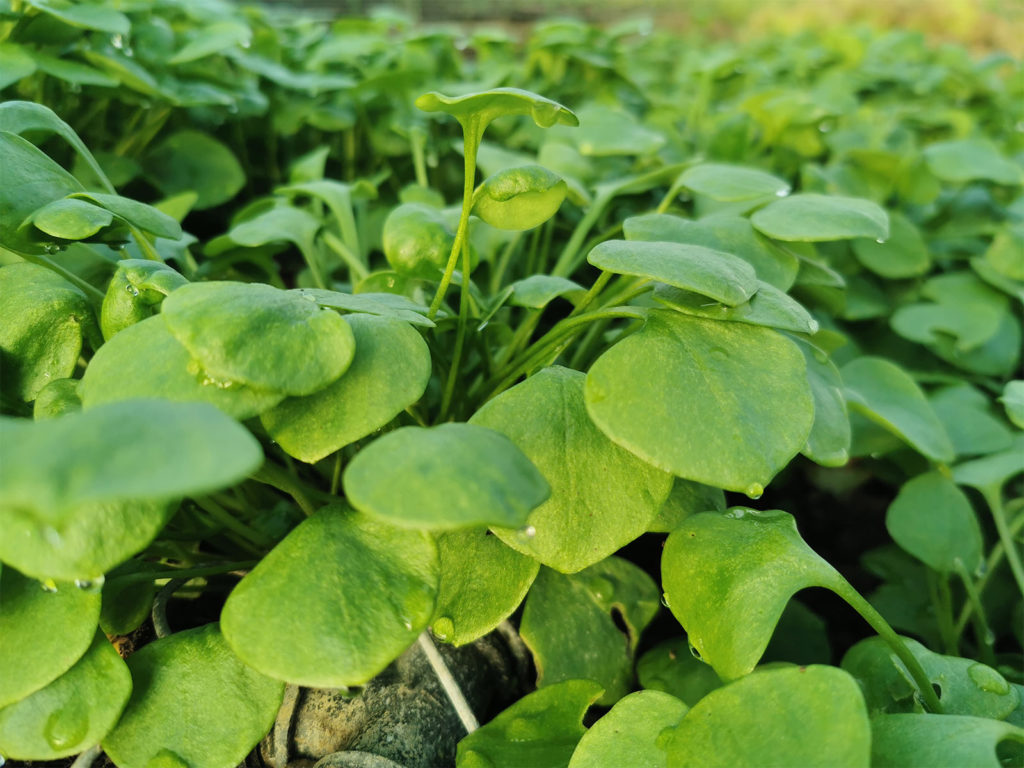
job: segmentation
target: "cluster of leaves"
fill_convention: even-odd
[[[605,31],[569,21],[539,25],[522,45],[500,32],[419,31],[397,16],[323,23],[208,2],[104,3],[28,0],[0,18],[0,364],[0,755],[21,759],[60,759],[99,743],[121,768],[233,766],[271,729],[286,684],[354,688],[372,679],[425,631],[459,646],[490,632],[522,606],[519,630],[536,661],[538,689],[461,742],[457,765],[995,765],[1019,760],[1022,729],[1024,382],[1018,379],[1024,275],[1024,95],[1019,64],[996,55],[977,62],[956,47],[933,50],[912,34],[855,31],[757,44],[681,47],[637,23]],[[785,467],[808,484],[846,492],[870,480],[889,488],[888,546],[863,554],[882,584],[869,602],[800,538],[791,514],[728,505],[726,491],[756,499]],[[833,666],[820,618],[791,597],[809,586],[832,590],[876,631]],[[169,633],[164,606],[172,595],[214,601],[220,621]],[[152,614],[159,638],[123,661],[105,638],[130,634]],[[642,633],[665,603],[684,631],[640,654]],[[668,535],[660,563],[633,562],[619,551],[638,538]],[[581,721],[593,703],[608,710],[586,731]]]

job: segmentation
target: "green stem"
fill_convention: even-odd
[[[317,287],[323,289],[328,288],[322,273],[313,242],[304,242],[302,243],[297,243],[297,245],[311,271],[312,276]]]
[[[340,450],[335,453],[334,462],[330,487],[330,494],[333,496],[337,496],[340,486],[342,463],[342,455]]]
[[[968,604],[972,605],[975,630],[978,647],[983,661],[990,664],[995,661],[994,647],[995,637],[988,622],[985,610],[978,590],[974,582],[960,558],[954,558],[954,568],[964,586],[967,597]],[[961,632],[957,632],[958,639]]]
[[[930,711],[940,715],[945,711],[932,686],[931,681],[917,659],[910,651],[902,639],[876,609],[844,578],[836,572],[836,582],[831,588],[858,613],[892,649],[905,666],[917,685],[922,699]]]
[[[965,604],[957,620],[956,629],[958,635],[963,633],[967,623],[971,618],[977,607],[981,605],[980,598],[992,574],[1001,563],[1005,550],[1002,541],[995,543],[986,561],[983,574],[978,581],[975,588],[977,596],[977,606],[972,598]],[[1020,514],[1009,524],[1009,532],[1012,541],[1024,527],[1024,514]]]
[[[579,265],[577,256],[589,232],[597,222],[614,195],[614,192],[599,190],[591,206],[577,224],[568,242],[559,257],[551,273],[553,276],[569,277]]]
[[[497,294],[502,285],[505,273],[511,261],[513,255],[522,239],[523,232],[517,232],[504,248],[491,277],[490,286],[490,290],[491,294]]]
[[[302,511],[308,517],[315,513],[316,508],[309,499],[305,491],[293,477],[284,469],[266,460],[259,470],[250,475],[250,479],[273,487],[291,496]]]
[[[945,653],[954,656],[959,655],[959,651],[953,619],[952,593],[951,593],[948,575],[943,573],[937,573],[929,569],[927,576],[929,583],[929,590],[932,596],[932,601],[935,608],[936,618]]]
[[[116,582],[119,587],[131,584],[170,578],[175,579],[190,579],[238,571],[249,571],[258,564],[260,560],[250,560],[180,569],[168,567],[159,571],[129,573],[112,577],[106,581],[111,582]]]
[[[327,231],[323,233],[323,241],[330,249],[334,251],[349,269],[350,277],[355,281],[359,281],[365,278],[369,274],[367,269],[356,255],[346,246],[344,242],[331,232]]]
[[[982,494],[990,509],[1000,540],[1003,545],[1007,559],[1021,595],[1024,596],[1024,566],[1021,561],[1019,552],[1006,520],[1006,514],[1002,503],[1000,486],[983,488]]]
[[[571,312],[569,317],[577,316],[583,313],[601,292],[606,286],[613,276],[612,273],[602,270],[600,274],[589,290]]]
[[[143,232],[133,225],[129,225],[129,231],[135,239],[144,257],[149,260],[163,264],[165,262],[149,239]]]
[[[609,321],[599,321],[589,327],[570,360],[569,367],[578,370],[584,370],[584,366],[590,355],[591,351],[603,332],[607,327]]]
[[[429,182],[426,169],[423,141],[424,137],[415,132],[410,137],[416,181],[420,186],[425,188],[429,187]]]
[[[272,547],[274,542],[268,537],[237,518],[211,498],[207,497],[192,498],[196,505],[206,512],[213,520],[225,528],[236,533],[248,542],[267,548]]]

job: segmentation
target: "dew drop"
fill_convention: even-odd
[[[58,587],[53,579],[46,579],[41,582],[41,588],[46,592],[51,593],[55,593],[58,591]]]
[[[126,292],[136,297],[140,295],[139,289],[135,286],[129,283],[125,286]]]
[[[887,240],[883,238],[877,238],[875,242],[879,244],[883,244],[887,242]]]
[[[780,189],[776,191],[775,196],[780,198],[785,197],[789,194],[788,190],[784,189]]]
[[[1,755],[0,756],[0,768],[4,768],[3,767],[6,763],[6,759]]]
[[[968,675],[972,681],[980,690],[1002,696],[1009,694],[1011,689],[1009,684],[1000,673],[988,666],[980,663],[974,663],[968,669]]]
[[[507,725],[506,734],[509,740],[518,742],[534,740],[540,735],[537,724],[526,718],[516,717]]]
[[[988,570],[988,565],[985,560],[981,560],[979,564],[974,573],[975,578],[982,578],[987,574]]]
[[[432,627],[433,634],[441,640],[447,640],[452,637],[455,631],[454,623],[452,619],[446,616],[442,616],[435,620]]]
[[[532,525],[528,525],[521,529],[520,528],[520,533],[527,538],[534,538],[536,535],[536,528]]]
[[[724,513],[725,518],[738,519],[742,519],[747,511],[745,508],[739,507],[735,507]]]
[[[51,526],[44,526],[42,529],[42,534],[44,539],[51,548],[58,549],[63,548],[63,539],[59,531]]]
[[[80,705],[71,704],[57,710],[50,715],[45,724],[43,734],[46,741],[55,750],[65,750],[73,748],[85,739],[88,733],[89,722],[86,714]]]
[[[667,594],[663,594],[661,600],[662,605],[665,607],[670,609],[669,598],[668,600]]]
[[[691,655],[698,660],[703,661],[703,658],[700,652],[694,644],[694,643],[688,640],[688,645]]]
[[[242,48],[247,49],[251,48],[251,40],[247,39],[246,39],[241,42],[241,46]]]
[[[76,94],[81,92],[82,88],[80,83],[69,83],[69,91]]]
[[[77,579],[73,582],[78,589],[95,592],[101,589],[105,581],[105,577],[101,575],[92,579]]]
[[[147,762],[146,768],[191,768],[190,764],[170,749],[161,749],[156,755]]]
[[[603,577],[595,577],[590,579],[588,585],[590,590],[596,598],[603,599],[612,595],[614,591],[613,584],[607,579]]]
[[[400,616],[399,618],[405,629],[411,631],[413,627],[413,623],[410,617],[404,616]]]
[[[763,494],[764,490],[763,486],[757,483],[752,483],[744,491],[747,496],[752,499],[755,500],[759,499]]]
[[[58,248],[57,248],[56,244],[48,244],[44,246],[45,253],[52,255],[58,252]]]

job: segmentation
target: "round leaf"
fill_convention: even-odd
[[[586,379],[585,396],[588,412],[599,428],[618,444],[652,464],[675,475],[713,486],[758,496],[774,475],[804,446],[813,422],[813,404],[802,354],[791,341],[768,329],[734,323],[723,323],[688,317],[676,312],[654,310],[643,329],[613,346],[594,363]]]
[[[100,610],[100,595],[98,590],[80,589],[70,583],[62,582],[46,590],[38,581],[25,577],[9,566],[0,566],[0,707],[5,707],[44,687],[73,666],[88,649],[94,637]]]
[[[1017,379],[1006,383],[1001,396],[999,399],[1003,404],[1008,418],[1013,424],[1019,428],[1024,429],[1024,380]]]
[[[784,197],[790,190],[790,185],[777,177],[757,169],[733,165],[710,163],[702,163],[686,170],[677,181],[681,186],[718,201],[727,202],[744,201],[770,196]]]
[[[938,418],[945,426],[957,456],[969,456],[987,454],[1008,449],[1012,443],[1012,431],[996,411],[990,397],[965,382],[943,388],[933,392],[929,400]]]
[[[648,531],[669,533],[677,528],[685,519],[694,514],[707,511],[725,511],[726,503],[723,491],[719,489],[686,480],[676,477],[669,495],[655,519],[649,526]]]
[[[931,266],[931,258],[927,246],[919,229],[901,213],[893,213],[889,215],[890,227],[890,237],[879,243],[877,239],[859,238],[852,241],[853,252],[857,258],[866,268],[883,277],[893,279],[913,277],[927,273]]]
[[[281,392],[259,389],[239,383],[218,381],[208,375],[169,331],[163,315],[156,315],[131,325],[106,342],[92,358],[81,381],[79,395],[85,408],[137,398],[161,398],[177,402],[204,402],[215,406],[236,420],[251,418],[280,402],[286,396]]]
[[[486,179],[474,199],[473,212],[490,225],[500,229],[521,231],[531,229],[545,222],[556,213],[567,193],[566,182],[550,170],[537,165],[530,165],[502,170]]]
[[[60,525],[79,505],[124,500],[157,500],[210,492],[240,481],[263,463],[260,445],[247,430],[212,406],[198,403],[175,403],[159,400],[133,400],[105,405],[39,423],[0,418],[0,507],[17,508],[47,525]]]
[[[905,483],[887,511],[886,527],[895,542],[908,552],[936,571],[947,573],[955,572],[957,559],[969,571],[973,571],[980,565],[983,553],[981,531],[976,517],[968,499],[950,479],[937,471],[918,476]]]
[[[879,768],[932,768],[939,765],[953,765],[963,768],[1001,768],[1006,764],[997,758],[997,745],[1006,740],[1024,744],[1024,730],[1009,723],[985,718],[942,714],[893,714],[878,716],[872,720],[872,766]]]
[[[690,517],[668,538],[662,558],[662,581],[667,603],[688,634],[692,646],[723,679],[734,679],[752,671],[764,652],[788,600],[799,590],[813,586],[834,587],[841,577],[800,538],[792,515],[776,510],[763,512],[735,507],[725,514],[705,513]]]
[[[575,126],[580,123],[574,113],[565,106],[537,94],[517,88],[495,88],[487,91],[471,93],[453,97],[434,92],[429,92],[418,97],[415,103],[419,109],[429,112],[441,111],[451,115],[461,122],[474,119],[485,125],[498,117],[506,115],[530,115],[539,127],[550,127],[557,124]]]
[[[71,240],[81,240],[94,235],[113,221],[113,216],[109,211],[85,201],[72,198],[64,198],[47,204],[33,213],[31,219],[34,225],[43,232],[55,238]]]
[[[395,208],[385,220],[382,236],[382,246],[389,264],[397,273],[410,277],[427,280],[439,280],[442,274],[454,243],[454,233],[440,210],[422,203],[406,203]]]
[[[814,422],[802,453],[814,462],[827,467],[841,466],[848,462],[852,436],[846,401],[843,394],[843,384],[838,370],[833,362],[820,350],[809,343],[798,342],[798,346],[804,355],[807,367],[808,379],[814,403]]]
[[[818,665],[760,671],[710,693],[698,702],[685,716],[670,738],[667,748],[670,766],[681,768],[728,765],[773,768],[841,766],[845,768],[868,768],[871,748],[871,732],[864,701],[856,681],[841,669]]]
[[[200,364],[207,375],[224,383],[240,382],[259,389],[280,391],[292,395],[306,395],[320,390],[341,376],[352,361],[355,344],[351,328],[336,312],[320,308],[312,299],[266,285],[229,282],[190,283],[176,290],[164,300],[162,312],[169,330]]]
[[[671,694],[691,707],[711,691],[722,686],[722,681],[711,667],[700,660],[691,652],[688,641],[684,636],[665,641],[646,652],[639,659],[636,666],[638,681],[643,688],[661,691]]]
[[[635,765],[647,768],[667,768],[667,754],[663,743],[658,738],[665,729],[675,727],[687,712],[688,706],[673,696],[659,691],[639,691],[623,698],[583,735],[572,756],[568,768],[603,768],[614,765],[622,766]]]
[[[195,191],[198,195],[195,208],[205,209],[227,202],[239,192],[245,183],[245,172],[229,148],[221,142],[202,132],[193,130],[182,130],[168,137],[148,153],[144,162],[147,177],[164,195],[169,197],[185,191]]]
[[[323,508],[292,531],[236,587],[225,604],[221,618],[224,634],[233,649],[247,664],[272,677],[307,686],[328,687],[360,685],[371,679],[407,648],[426,625],[433,612],[438,580],[437,550],[428,533],[403,530],[363,517],[337,505]]]
[[[754,269],[744,260],[730,254],[696,245],[662,242],[609,240],[601,243],[591,250],[587,257],[589,263],[608,272],[644,277],[709,297],[726,305],[735,306],[748,301],[759,288]]]
[[[346,468],[343,478],[345,494],[357,509],[405,527],[443,529],[479,525],[521,527],[531,511],[549,497],[549,485],[527,457],[506,437],[493,430],[471,424],[444,424],[430,428],[405,427],[384,435],[359,452]]]
[[[116,727],[102,741],[103,749],[120,768],[151,768],[158,765],[212,768],[234,768],[270,730],[283,697],[284,684],[266,677],[244,664],[234,655],[215,624],[179,632],[151,643],[129,656],[128,663],[134,686],[130,700]]]
[[[887,213],[875,203],[861,198],[830,196],[807,193],[794,195],[772,203],[754,213],[750,220],[754,227],[762,233],[778,240],[791,241],[826,241],[856,238],[887,239],[889,235],[889,223]]]
[[[801,304],[784,292],[765,282],[759,281],[757,291],[749,300],[734,307],[709,301],[705,296],[668,285],[657,285],[652,295],[655,300],[673,309],[691,315],[715,320],[739,322],[801,333],[815,334],[820,325]]]
[[[426,388],[431,372],[431,355],[421,336],[407,323],[389,318],[366,315],[350,315],[346,319],[353,331],[356,351],[352,364],[341,378],[315,394],[300,398],[289,398],[262,414],[261,421],[268,433],[290,455],[303,461],[313,463],[384,426],[421,397]]]
[[[469,422],[503,432],[537,467],[551,486],[550,498],[530,514],[527,523],[532,529],[526,533],[496,527],[495,534],[510,546],[561,572],[575,572],[604,558],[645,532],[670,491],[672,478],[611,442],[588,417],[583,398],[584,374],[557,366],[541,371],[487,403]]]
[[[132,679],[127,667],[103,633],[97,631],[88,650],[69,670],[51,683],[30,696],[0,710],[0,751],[7,759],[36,760],[52,760],[76,754],[99,742],[116,723],[131,693]]]
[[[976,180],[987,180],[1006,185],[1019,185],[1023,182],[1021,168],[1006,157],[989,141],[967,139],[935,143],[925,147],[923,154],[928,167],[935,176],[944,181],[963,183]]]
[[[513,550],[484,528],[449,531],[437,538],[440,561],[440,577],[437,604],[431,624],[433,635],[457,646],[471,642],[488,633],[511,615],[524,599],[540,568],[538,561]]]

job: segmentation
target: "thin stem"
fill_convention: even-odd
[[[596,298],[606,286],[613,276],[612,273],[603,270],[589,290],[571,312],[569,317],[577,316],[583,313]]]
[[[415,131],[410,137],[410,141],[412,152],[416,181],[420,186],[425,188],[429,187],[429,182],[427,174],[424,153],[424,137]]]
[[[239,571],[246,571],[256,566],[261,561],[255,560],[219,564],[215,565],[180,569],[169,567],[159,571],[143,572],[135,572],[114,576],[106,580],[110,582],[115,582],[120,586],[168,578],[190,580],[190,579]]]
[[[70,766],[70,768],[90,768],[101,753],[101,746],[98,744],[90,748],[79,754],[75,760]]]
[[[143,232],[133,225],[129,225],[128,229],[135,239],[144,257],[149,260],[163,264],[165,262],[148,238]]]
[[[323,234],[323,241],[331,250],[335,252],[347,267],[354,282],[364,279],[369,274],[367,269],[356,255],[347,247],[343,241],[331,232],[325,231]]]
[[[923,701],[932,713],[942,714],[944,709],[932,686],[931,681],[917,659],[910,651],[902,639],[876,609],[840,575],[836,573],[837,583],[832,586],[833,590],[857,611],[882,639],[886,641],[896,655],[901,660],[916,683]]]
[[[267,460],[258,471],[250,475],[251,479],[278,489],[292,497],[296,503],[307,517],[311,516],[315,513],[316,508],[306,495],[305,491],[293,477],[286,470]]]
[[[312,241],[308,242],[296,243],[299,249],[310,269],[314,282],[318,288],[326,289],[327,285],[325,278],[322,272],[314,245]]]
[[[457,682],[435,646],[427,631],[423,631],[418,638],[418,643],[467,732],[471,733],[479,728],[479,723],[463,694]]]
[[[960,655],[953,620],[952,594],[950,588],[948,575],[929,570],[927,575],[929,583],[929,588],[936,614],[936,619],[946,654],[955,656]]]
[[[588,234],[605,210],[613,195],[603,190],[599,190],[591,206],[577,224],[568,242],[559,257],[551,274],[556,276],[567,277],[579,266],[577,256]]]
[[[158,639],[166,638],[172,634],[166,615],[166,609],[167,603],[174,592],[186,583],[189,579],[181,578],[175,578],[168,582],[155,596],[152,609],[152,621],[156,635]]]
[[[330,487],[330,495],[337,496],[340,486],[342,463],[342,455],[340,450],[335,453],[335,454]]]
[[[449,375],[445,383],[441,404],[439,421],[444,421],[448,415],[459,375],[459,371],[468,323],[470,299],[469,289],[470,251],[468,242],[464,240],[463,245],[463,273],[461,285],[458,322]]]
[[[1018,549],[1008,526],[1001,498],[1000,487],[989,487],[982,490],[982,494],[990,509],[1000,540],[1003,545],[1006,557],[1021,595],[1024,596],[1024,565],[1022,565]]]
[[[977,605],[972,598],[965,604],[956,622],[956,632],[961,635],[977,607],[981,605],[980,598],[992,574],[1001,563],[1005,550],[1002,541],[998,541],[993,547],[985,563],[984,573],[977,582],[975,589],[977,596]],[[1009,532],[1012,541],[1024,527],[1024,514],[1020,514],[1009,524]]]
[[[497,294],[502,285],[502,282],[513,255],[521,241],[523,233],[518,231],[513,238],[509,240],[497,262],[497,264],[492,274],[490,284],[490,290],[491,294]]]
[[[224,527],[236,533],[251,543],[264,547],[272,546],[273,542],[269,537],[237,518],[210,497],[193,498],[194,503],[206,512],[215,521]]]
[[[960,558],[954,558],[954,568],[962,582],[967,595],[967,602],[973,606],[973,616],[978,648],[984,661],[988,663],[995,661],[994,646],[995,636],[988,622],[985,610],[981,600],[980,594],[974,582]],[[958,631],[957,637],[961,636]]]

